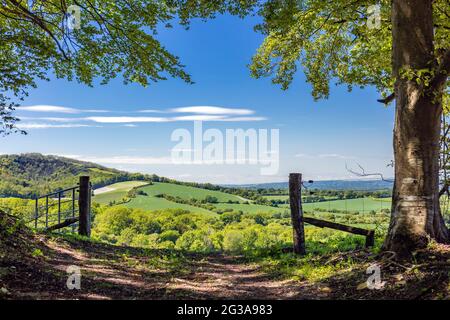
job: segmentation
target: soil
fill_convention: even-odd
[[[449,299],[450,246],[437,245],[432,249],[416,253],[414,263],[398,263],[384,255],[379,257],[377,263],[383,267],[383,276],[384,286],[379,290],[370,290],[364,284],[368,276],[366,272],[369,262],[364,261],[366,255],[363,251],[342,253],[329,257],[323,257],[324,261],[337,263],[346,256],[353,255],[356,264],[352,270],[335,275],[328,279],[316,283],[279,278],[265,272],[263,268],[256,263],[239,256],[186,254],[172,251],[154,250],[117,246],[55,235],[35,234],[17,224],[12,217],[2,216],[0,223],[0,299],[270,299]],[[67,288],[67,280],[70,275],[67,271],[68,266],[76,266],[80,268],[81,276],[81,290]]]

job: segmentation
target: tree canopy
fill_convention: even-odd
[[[37,79],[47,79],[51,69],[56,76],[92,85],[95,78],[105,83],[119,75],[123,77],[125,83],[136,82],[145,85],[171,77],[180,78],[188,83],[193,82],[178,57],[166,49],[157,38],[159,28],[171,28],[174,21],[188,27],[190,20],[197,17],[208,19],[225,12],[241,16],[253,13],[261,16],[262,22],[254,28],[266,36],[249,67],[254,77],[272,76],[273,82],[285,89],[289,87],[297,70],[302,69],[313,89],[312,94],[316,99],[329,97],[331,83],[345,84],[350,89],[355,86],[375,86],[386,98],[392,93],[395,79],[392,69],[391,1],[387,0],[275,0],[257,1],[227,0],[207,1],[185,0],[102,1],[88,0],[61,1],[57,0],[43,1],[4,0],[0,9],[0,115],[3,119],[1,133],[12,131],[16,119],[11,113],[17,105],[10,101],[12,95],[22,99],[27,93],[29,88],[35,87]],[[403,70],[408,75],[428,84],[438,71],[437,66],[448,56],[450,24],[450,3],[446,0],[437,0],[433,2],[435,34],[435,67],[427,70]],[[70,25],[73,4],[80,9],[79,22],[75,28]],[[381,23],[371,28],[367,24],[378,15]],[[384,102],[391,102],[391,97]]]
[[[13,116],[13,111],[19,100],[26,96],[30,88],[36,87],[36,80],[41,79],[48,80],[51,70],[59,78],[64,78],[92,85],[95,79],[100,79],[103,84],[120,75],[126,83],[135,82],[145,86],[170,77],[179,78],[189,83],[193,82],[185,70],[179,58],[168,50],[158,41],[158,28],[170,28],[174,20],[187,27],[190,18],[200,16],[210,16],[215,12],[227,11],[237,13],[248,5],[238,6],[232,1],[213,1],[204,7],[196,1],[114,0],[99,1],[95,0],[77,0],[71,1],[49,0],[5,0],[0,2],[0,134],[7,134],[15,130],[15,123],[18,119]],[[79,8],[78,15],[75,9]]]
[[[297,69],[301,66],[313,88],[313,98],[328,98],[330,91],[330,82],[335,81],[339,84],[347,84],[350,90],[353,86],[374,86],[386,97],[392,93],[395,80],[392,68],[392,38],[391,1],[359,1],[351,0],[329,1],[318,0],[300,1],[275,1],[267,1],[260,11],[264,19],[263,23],[256,28],[267,36],[254,58],[251,67],[252,74],[257,77],[272,75],[274,83],[280,84],[285,89],[289,86]],[[445,50],[450,47],[450,19],[449,21],[450,5],[447,0],[434,1],[435,49],[436,62],[440,62],[444,57]],[[435,70],[414,70],[416,76],[426,81],[430,79]],[[376,16],[378,10],[380,23],[376,25],[369,25]]]

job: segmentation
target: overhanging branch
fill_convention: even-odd
[[[377,101],[386,105],[390,104],[395,98],[395,93],[393,93],[387,97],[383,99],[378,99]]]
[[[450,49],[447,49],[443,55],[440,64],[437,69],[436,73],[430,84],[431,89],[436,89],[438,90],[442,88],[446,82],[448,78],[450,71]]]

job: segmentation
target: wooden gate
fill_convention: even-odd
[[[301,196],[302,184],[302,175],[299,173],[291,173],[289,177],[289,197],[291,212],[291,218],[293,229],[293,241],[294,245],[293,249],[295,253],[303,255],[306,254],[304,223],[306,223],[323,228],[330,228],[359,235],[362,235],[366,237],[365,247],[374,247],[374,230],[368,230],[356,227],[349,226],[337,223],[308,217],[304,217],[303,213]]]
[[[89,180],[89,176],[81,176],[78,185],[74,187],[58,191],[41,196],[35,199],[35,207],[33,220],[35,229],[42,229],[45,231],[53,231],[68,227],[74,233],[78,225],[78,234],[86,236],[90,236],[91,222],[91,195],[92,191],[91,184]]]

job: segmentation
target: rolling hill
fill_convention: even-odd
[[[69,187],[76,185],[79,176],[85,175],[89,175],[94,188],[105,186],[117,182],[133,180],[150,180],[151,176],[140,174],[133,174],[118,170],[104,167],[97,164],[56,156],[44,155],[36,153],[27,153],[29,154],[11,155],[0,155],[0,197],[15,197],[28,198]]]
[[[206,184],[186,183],[152,175],[130,173],[105,167],[97,164],[56,156],[43,155],[35,153],[16,155],[0,155],[0,198],[13,197],[28,198],[76,185],[79,175],[89,175],[95,189],[93,201],[104,205],[115,204],[121,204],[131,208],[140,208],[146,210],[157,210],[177,208],[205,214],[231,210],[249,213],[267,213],[288,211],[289,205],[282,205],[275,207],[256,201],[254,189],[261,187],[270,188],[285,188],[286,184],[247,185],[248,190],[227,188]],[[384,203],[370,199],[356,199],[354,200],[336,201],[305,204],[305,209],[350,210],[360,211],[379,210],[390,207],[388,202]],[[360,189],[378,189],[389,185],[383,181],[318,181],[313,184],[313,188],[347,189],[352,187]],[[286,195],[265,196],[266,199],[287,199]],[[136,195],[128,196],[131,189],[136,189]],[[215,199],[214,201],[206,201],[207,197]]]
[[[394,183],[390,181],[376,180],[323,180],[321,181],[315,181],[311,184],[307,184],[308,188],[312,190],[363,190],[372,191],[377,190],[392,189]],[[278,182],[276,183],[250,184],[242,185],[226,185],[226,187],[234,187],[250,189],[288,189],[288,182]]]
[[[128,191],[135,188],[141,192],[122,205],[132,208],[138,208],[146,210],[151,210],[172,209],[177,208],[205,214],[212,214],[213,212],[206,209],[187,204],[174,202],[160,197],[158,195],[166,195],[185,200],[193,200],[191,199],[203,200],[208,197],[212,197],[216,198],[218,203],[213,205],[220,209],[224,205],[232,206],[227,202],[233,202],[237,205],[248,201],[248,200],[238,196],[220,191],[210,190],[195,187],[163,182],[154,182],[150,185],[139,181],[130,181],[117,183],[94,191],[93,201],[102,204],[108,204],[112,202],[120,203],[123,198],[127,196]],[[248,204],[246,207],[250,207]]]

